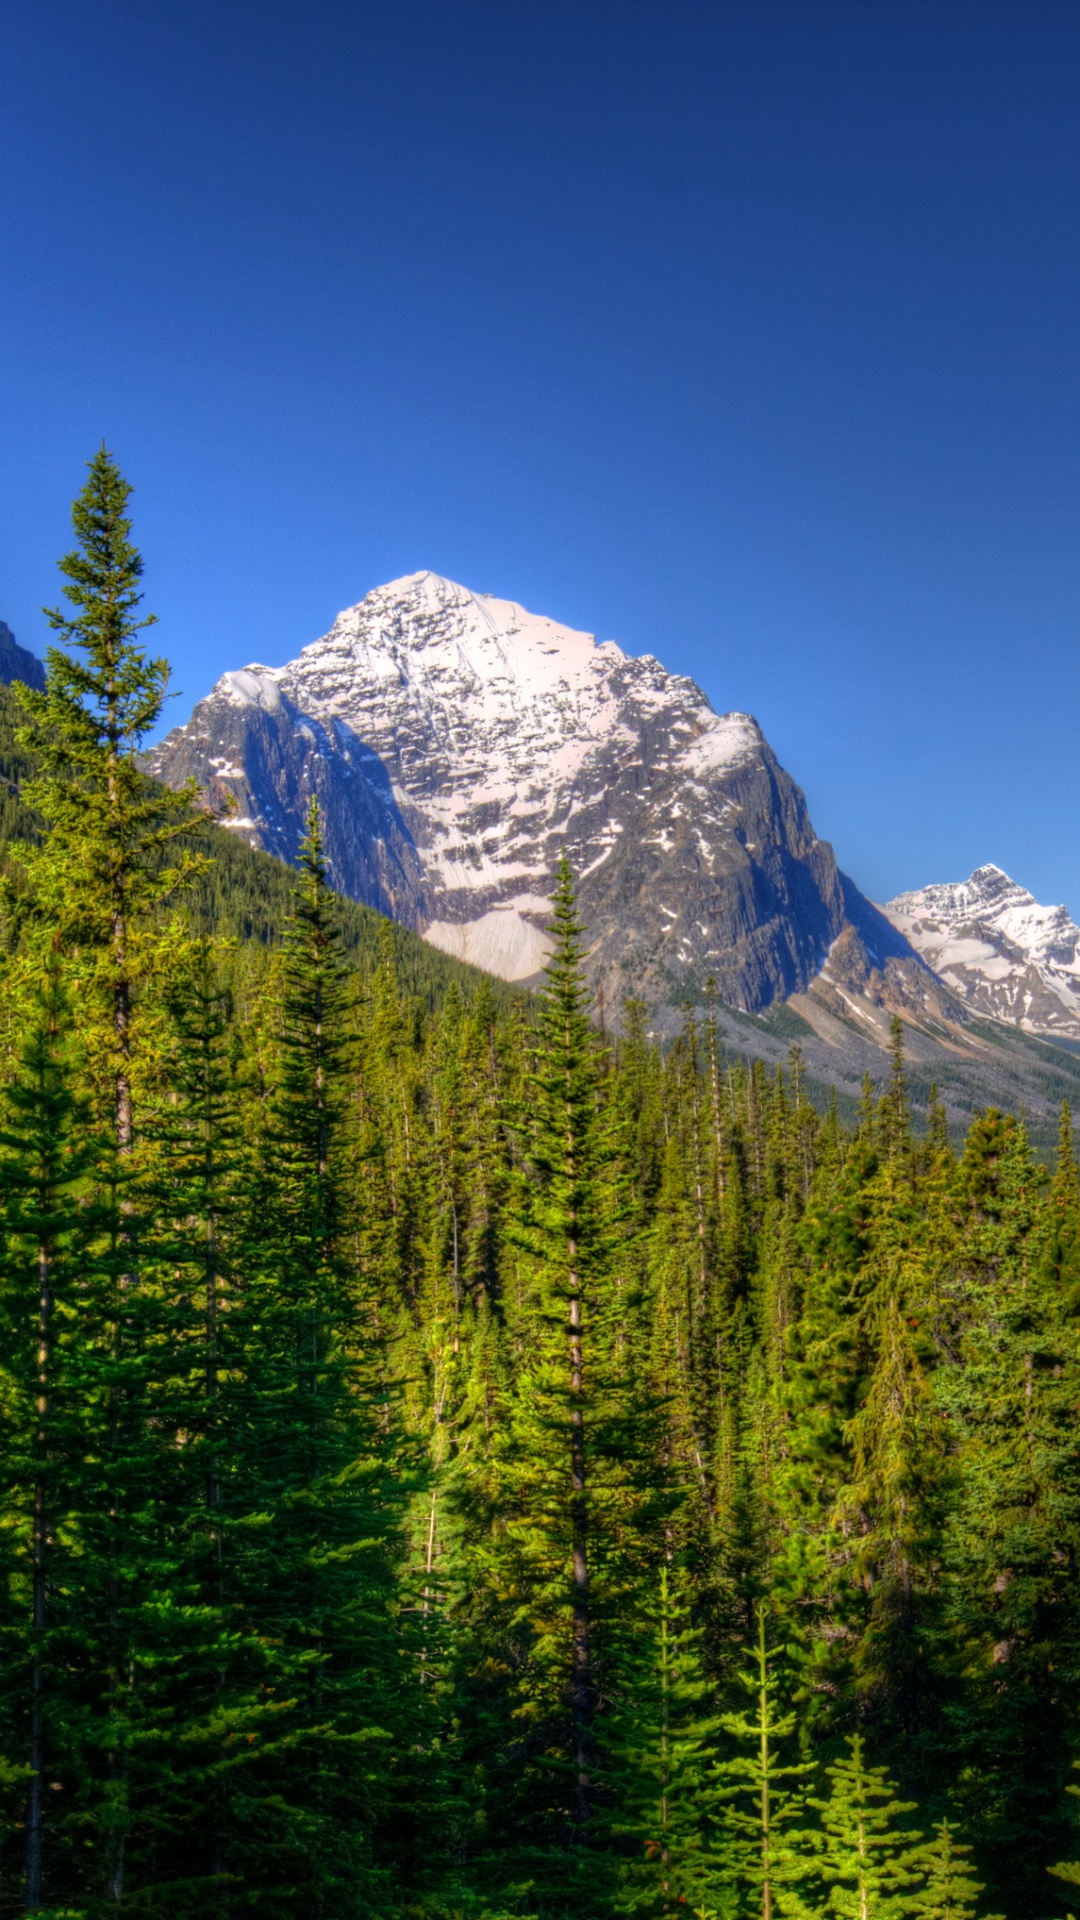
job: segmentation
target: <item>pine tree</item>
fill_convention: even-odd
[[[757,1606],[757,1638],[751,1661],[738,1676],[753,1702],[752,1711],[721,1714],[720,1724],[742,1750],[716,1767],[722,1805],[718,1873],[743,1892],[738,1913],[773,1920],[773,1915],[798,1912],[809,1865],[796,1823],[805,1807],[805,1783],[814,1770],[810,1763],[780,1760],[777,1749],[794,1734],[796,1715],[779,1710],[776,1664],[779,1650],[768,1646],[765,1605]]]
[[[1080,1562],[1080,1455],[1073,1418],[1079,1378],[1076,1326],[1068,1295],[1044,1254],[1054,1215],[1023,1126],[992,1111],[974,1122],[956,1173],[957,1222],[950,1277],[961,1325],[952,1363],[939,1369],[935,1390],[952,1428],[958,1479],[942,1538],[942,1611],[938,1657],[946,1674],[965,1671],[965,1682],[949,1702],[946,1725],[955,1804],[986,1868],[993,1898],[1012,1910],[1029,1911],[1031,1892],[1064,1840],[1060,1792],[1071,1757],[1068,1674],[1075,1671],[1077,1628],[1074,1569]]]
[[[155,924],[156,913],[198,865],[190,855],[168,868],[168,849],[190,818],[189,798],[159,790],[140,768],[138,749],[160,712],[166,675],[165,662],[147,659],[138,643],[141,559],[131,542],[127,484],[103,449],[72,512],[79,546],[61,563],[72,614],[50,613],[53,626],[82,656],[52,647],[45,693],[19,689],[26,718],[20,737],[39,767],[25,794],[46,823],[43,843],[19,853],[30,880],[33,911],[23,942],[28,962],[59,943],[79,1002],[79,1028],[94,1116],[112,1137],[96,1132],[93,1194],[98,1224],[80,1297],[83,1337],[71,1348],[83,1427],[83,1462],[73,1480],[79,1522],[64,1523],[68,1540],[80,1534],[80,1560],[64,1600],[66,1644],[77,1646],[87,1704],[77,1734],[71,1722],[67,1734],[72,1761],[97,1808],[96,1829],[108,1899],[117,1908],[125,1898],[137,1734],[165,1654],[154,1606],[145,1599],[147,1568],[154,1566],[164,1586],[174,1459],[154,1372],[168,1371],[171,1309],[139,1258],[142,1156],[138,1151],[138,1099],[146,1106],[160,1068],[154,1025],[172,953]]]
[[[916,1909],[923,1920],[975,1920],[978,1898],[984,1889],[970,1869],[970,1848],[957,1841],[955,1828],[946,1818],[935,1826],[933,1839],[920,1849],[915,1857],[927,1880]]]
[[[230,999],[208,940],[192,945],[169,991],[168,1078],[171,1097],[146,1125],[154,1163],[144,1186],[143,1266],[152,1262],[171,1312],[168,1380],[155,1394],[155,1417],[184,1437],[177,1451],[178,1478],[172,1566],[158,1571],[182,1640],[155,1699],[153,1721],[142,1741],[142,1767],[153,1761],[158,1771],[139,1843],[142,1861],[152,1859],[161,1911],[209,1916],[227,1912],[230,1898],[226,1871],[228,1794],[221,1791],[223,1731],[258,1723],[251,1673],[262,1665],[256,1640],[246,1632],[242,1606],[228,1606],[224,1509],[231,1465],[230,1423],[235,1414],[230,1388],[243,1373],[244,1356],[233,1339],[240,1288],[236,1270],[243,1124]],[[185,1754],[182,1771],[174,1765],[177,1744]]]
[[[95,1155],[77,1095],[70,1001],[54,958],[42,983],[30,990],[27,1033],[15,1072],[4,1092],[0,1152],[0,1189],[4,1226],[0,1300],[5,1329],[3,1510],[8,1524],[9,1583],[17,1603],[6,1619],[7,1729],[22,1731],[27,1771],[25,1911],[39,1913],[57,1864],[47,1853],[45,1769],[64,1764],[64,1722],[73,1704],[53,1655],[56,1639],[50,1602],[57,1579],[54,1546],[71,1492],[72,1406],[65,1406],[66,1370],[58,1354],[57,1313],[67,1317],[75,1310],[74,1287],[86,1241],[87,1222],[79,1203]]]
[[[630,1915],[671,1916],[706,1894],[715,1882],[711,1853],[717,1795],[710,1779],[711,1752],[717,1721],[708,1704],[713,1690],[701,1667],[701,1630],[692,1626],[687,1597],[690,1586],[683,1569],[664,1558],[657,1572],[652,1605],[639,1604],[635,1636],[623,1648],[613,1676],[617,1702],[605,1734],[609,1758],[605,1778],[616,1809],[611,1824],[616,1843],[632,1849],[613,1901],[613,1912]]]
[[[547,1604],[566,1616],[565,1639],[557,1654],[569,1704],[569,1758],[573,1773],[571,1827],[577,1841],[584,1842],[592,1815],[596,1689],[590,1554],[595,1497],[590,1487],[590,1436],[585,1419],[593,1392],[601,1303],[598,1292],[607,1249],[601,1180],[605,1148],[598,1100],[597,1069],[581,963],[582,939],[569,868],[564,856],[559,869],[551,932],[553,951],[545,970],[536,1059],[530,1083],[535,1107],[528,1151],[535,1178],[531,1210],[533,1249],[538,1260],[546,1338],[538,1366],[525,1361],[524,1386],[552,1478],[540,1501],[554,1503],[560,1543],[544,1584],[554,1577]]]
[[[798,1647],[809,1696],[810,1737],[818,1736],[827,1705],[849,1698],[852,1687],[851,1652],[858,1645],[865,1607],[865,1590],[844,1577],[852,1549],[842,1502],[853,1478],[853,1423],[867,1386],[866,1316],[876,1279],[870,1260],[874,1222],[874,1183],[880,1170],[877,1154],[864,1129],[843,1155],[824,1152],[794,1237],[805,1277],[785,1345],[784,1440],[769,1487],[775,1545],[770,1573],[784,1630]]]
[[[1054,1877],[1072,1886],[1080,1886],[1080,1861],[1061,1861],[1050,1866],[1049,1871]],[[1070,1796],[1080,1798],[1080,1787],[1070,1784],[1066,1790]],[[1079,1763],[1074,1762],[1074,1767]]]
[[[89,478],[71,513],[79,545],[60,562],[72,614],[53,609],[47,616],[65,646],[49,648],[46,690],[17,689],[28,716],[19,739],[35,756],[41,771],[25,790],[25,798],[47,821],[45,845],[29,862],[40,911],[66,940],[88,953],[100,1018],[93,1035],[99,1069],[109,1085],[118,1151],[128,1154],[134,1141],[133,1081],[137,985],[144,962],[145,928],[150,916],[197,871],[200,863],[189,851],[172,867],[165,864],[169,847],[190,823],[190,795],[162,788],[143,771],[138,751],[161,714],[169,668],[163,659],[146,657],[137,637],[155,617],[140,617],[142,558],[132,542],[127,505],[132,490],[104,447],[89,464]]]
[[[908,1154],[911,1148],[910,1119],[905,1062],[903,1021],[895,1014],[890,1021],[890,1055],[891,1069],[889,1086],[881,1104],[881,1132],[885,1155],[890,1162],[895,1163]]]
[[[918,1249],[887,1220],[874,1249],[881,1276],[867,1316],[868,1345],[872,1342],[865,1395],[847,1430],[853,1449],[851,1476],[838,1501],[838,1516],[847,1535],[851,1572],[868,1597],[860,1639],[853,1661],[859,1692],[889,1706],[897,1728],[912,1736],[918,1729],[925,1679],[922,1637],[930,1610],[945,1463],[945,1439],[927,1375],[928,1344],[920,1329],[925,1294],[921,1292]],[[910,1290],[903,1301],[894,1289],[902,1283]]]
[[[894,1785],[883,1768],[869,1768],[865,1761],[862,1736],[857,1734],[847,1739],[848,1754],[825,1769],[831,1788],[827,1799],[811,1796],[808,1803],[821,1815],[821,1833],[814,1836],[817,1858],[814,1871],[826,1893],[823,1911],[837,1915],[840,1920],[898,1920],[919,1914],[923,1877],[921,1836],[899,1824],[916,1803],[897,1800]]]
[[[222,1418],[228,1421],[229,1470],[221,1485],[222,1603],[242,1610],[245,1631],[263,1651],[261,1673],[240,1648],[234,1689],[255,1688],[258,1705],[241,1718],[247,1748],[231,1771],[225,1871],[266,1916],[376,1914],[386,1899],[386,1870],[379,1851],[392,1840],[395,1737],[400,1730],[398,1657],[393,1617],[400,1494],[392,1476],[395,1423],[351,1250],[346,1122],[348,1051],[345,984],[316,811],[312,808],[282,961],[263,1125],[250,1170],[235,1264],[243,1282],[229,1317],[235,1361]]]
[[[651,1454],[647,1426],[656,1413],[635,1358],[644,1335],[621,1262],[619,1158],[603,1058],[590,1024],[572,882],[564,862],[555,901],[554,948],[539,1006],[532,1063],[511,1104],[517,1162],[510,1202],[518,1217],[510,1231],[501,1287],[504,1381],[487,1445],[469,1476],[475,1580],[470,1612],[479,1731],[494,1715],[501,1731],[474,1749],[486,1779],[492,1848],[506,1851],[507,1871],[530,1876],[554,1901],[556,1888],[580,1917],[610,1911],[602,1779],[604,1713],[618,1652],[635,1632],[637,1596],[650,1584],[666,1505],[662,1473]]]

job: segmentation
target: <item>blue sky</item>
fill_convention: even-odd
[[[4,163],[0,175],[0,616],[38,649],[83,462],[104,436],[131,479],[159,643],[175,665],[175,722],[226,666],[287,660],[373,585],[424,566],[646,652],[697,678],[717,707],[755,712],[846,868],[875,898],[994,859],[1044,898],[1080,908],[1080,12],[1074,0],[418,0],[156,0],[5,0],[0,12]]]

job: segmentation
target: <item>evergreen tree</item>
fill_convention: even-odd
[[[653,1604],[639,1603],[637,1632],[615,1665],[616,1705],[605,1735],[609,1758],[605,1776],[614,1806],[612,1828],[616,1841],[632,1849],[613,1900],[614,1913],[647,1916],[674,1915],[714,1886],[713,1833],[717,1797],[710,1781],[711,1749],[717,1721],[708,1704],[713,1690],[703,1672],[700,1651],[701,1631],[692,1625],[687,1600],[688,1583],[683,1570],[665,1559],[658,1568]]]
[[[486,1523],[473,1548],[483,1573],[471,1605],[479,1640],[477,1669],[493,1711],[492,1686],[501,1689],[502,1752],[487,1805],[522,1869],[550,1890],[559,1885],[580,1915],[611,1910],[600,1781],[603,1740],[597,1722],[618,1650],[635,1631],[637,1596],[647,1581],[664,1504],[662,1475],[650,1461],[646,1432],[651,1406],[633,1359],[641,1330],[618,1266],[618,1156],[599,1051],[590,1024],[571,878],[563,862],[553,925],[554,948],[539,1006],[534,1057],[515,1120],[521,1155],[513,1191],[518,1215],[504,1286],[506,1384],[497,1409],[487,1470],[471,1478],[471,1495]],[[485,1766],[495,1757],[487,1740]]]
[[[993,1111],[973,1123],[957,1173],[958,1235],[951,1278],[962,1323],[957,1361],[939,1370],[936,1391],[953,1431],[959,1479],[942,1542],[941,1662],[955,1673],[958,1647],[969,1678],[947,1702],[948,1768],[956,1782],[956,1804],[987,1868],[993,1897],[1015,1913],[1038,1912],[1042,1870],[1065,1840],[1061,1797],[1069,1763],[1069,1688],[1077,1647],[1074,1570],[1080,1545],[1080,1462],[1073,1415],[1078,1380],[1075,1324],[1051,1266],[1042,1261],[1047,1223],[1045,1186],[1022,1125]]]
[[[22,850],[35,905],[24,943],[27,963],[59,943],[78,999],[80,1039],[94,1111],[112,1138],[95,1131],[92,1199],[99,1231],[87,1245],[78,1296],[82,1338],[72,1346],[72,1405],[78,1405],[83,1459],[68,1481],[79,1517],[64,1520],[62,1532],[80,1551],[54,1618],[63,1614],[68,1660],[77,1646],[84,1694],[83,1714],[66,1729],[70,1761],[80,1774],[83,1818],[97,1801],[95,1843],[82,1854],[89,1890],[100,1863],[106,1897],[115,1908],[125,1899],[140,1729],[168,1652],[162,1639],[164,1617],[146,1593],[148,1568],[167,1587],[176,1459],[161,1403],[160,1376],[168,1374],[172,1311],[152,1274],[141,1271],[139,1241],[145,1156],[137,1154],[136,1100],[147,1106],[161,1070],[155,1023],[171,954],[154,925],[155,913],[197,864],[187,855],[173,869],[165,866],[169,845],[188,823],[189,800],[157,788],[140,768],[137,750],[160,711],[167,668],[145,657],[137,641],[141,560],[130,539],[127,485],[103,449],[72,512],[79,546],[62,563],[72,615],[50,614],[54,627],[83,657],[51,648],[46,692],[20,691],[27,718],[20,738],[39,766],[25,793],[46,823],[41,846]]]
[[[17,689],[28,716],[19,739],[36,757],[40,771],[25,789],[25,800],[44,817],[48,832],[41,850],[29,862],[41,911],[65,939],[88,953],[99,1018],[91,1034],[98,1068],[109,1086],[118,1151],[130,1153],[134,1139],[133,1087],[137,980],[144,965],[145,923],[199,867],[197,857],[186,851],[176,866],[164,864],[169,847],[190,823],[190,796],[161,787],[142,770],[138,751],[160,716],[169,669],[164,659],[146,657],[137,637],[154,619],[138,616],[142,559],[132,542],[127,505],[132,490],[103,447],[89,464],[89,479],[72,507],[78,546],[60,562],[72,613],[52,609],[47,617],[65,645],[49,648],[46,690]]]
[[[897,1800],[895,1787],[884,1769],[866,1766],[861,1734],[848,1739],[848,1753],[825,1769],[831,1787],[827,1799],[811,1796],[808,1804],[819,1812],[822,1830],[814,1839],[817,1856],[815,1871],[825,1893],[824,1910],[848,1920],[903,1920],[903,1916],[919,1914],[923,1872],[923,1850],[919,1847],[920,1834],[906,1830],[900,1822],[914,1809],[914,1803]]]
[[[261,1706],[248,1727],[243,1765],[232,1769],[225,1871],[268,1916],[311,1912],[339,1916],[380,1912],[387,1895],[380,1845],[392,1838],[388,1819],[399,1692],[393,1614],[395,1553],[401,1503],[390,1476],[395,1426],[350,1252],[344,1093],[348,1060],[343,974],[314,805],[282,961],[273,1074],[236,1257],[244,1288],[230,1314],[243,1374],[231,1387],[230,1473],[222,1482],[223,1602],[238,1609],[262,1651],[263,1671],[249,1674]]]
[[[918,1911],[923,1920],[975,1920],[978,1897],[984,1890],[970,1869],[970,1848],[957,1841],[955,1829],[947,1819],[935,1826],[933,1839],[922,1848],[917,1856],[919,1865],[926,1876],[925,1887],[920,1897]]]
[[[8,1606],[5,1622],[8,1738],[17,1730],[26,1760],[25,1904],[28,1914],[43,1909],[47,1884],[55,1886],[59,1867],[46,1830],[46,1767],[62,1768],[70,1715],[78,1711],[62,1661],[55,1658],[57,1639],[51,1598],[63,1575],[54,1568],[56,1542],[72,1495],[73,1414],[62,1327],[75,1310],[74,1287],[86,1246],[88,1223],[79,1202],[94,1163],[93,1145],[75,1089],[75,1053],[69,1000],[56,961],[23,1003],[30,1023],[15,1072],[4,1091],[0,1151],[0,1195],[4,1216],[3,1265],[0,1280],[6,1354],[3,1399],[3,1510],[7,1524]]]
[[[720,1715],[720,1726],[739,1743],[741,1750],[716,1767],[722,1805],[718,1868],[720,1876],[742,1891],[737,1913],[769,1920],[775,1915],[800,1912],[808,1867],[806,1851],[797,1822],[805,1808],[805,1785],[813,1770],[812,1763],[780,1760],[778,1749],[793,1736],[796,1726],[796,1714],[779,1710],[776,1664],[779,1649],[767,1646],[765,1605],[757,1608],[757,1638],[751,1662],[738,1676],[753,1702],[752,1710]]]
[[[1080,1886],[1080,1861],[1062,1861],[1049,1866],[1049,1872],[1056,1878],[1072,1886]],[[1080,1787],[1070,1784],[1067,1789],[1068,1795],[1080,1798]]]

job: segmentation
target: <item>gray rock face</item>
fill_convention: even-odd
[[[45,669],[43,663],[32,653],[18,644],[13,633],[4,621],[0,621],[0,683],[9,684],[14,681],[20,681],[40,690],[45,690]]]
[[[808,985],[840,932],[856,919],[867,945],[911,957],[907,942],[839,875],[831,848],[813,833],[803,797],[747,714],[717,715],[694,682],[668,673],[651,655],[630,659],[621,649],[424,572],[375,590],[285,668],[230,671],[150,758],[152,768],[173,785],[193,776],[215,804],[232,806],[231,829],[286,859],[295,859],[308,798],[319,797],[331,874],[338,888],[420,930],[434,945],[509,979],[530,979],[543,964],[552,876],[564,847],[576,875],[594,977],[613,1001],[634,992],[653,1002],[680,1000],[712,976],[723,1001],[752,1012]]]
[[[1063,906],[1044,906],[994,864],[977,868],[966,882],[937,884],[897,896],[885,909],[893,923],[957,997],[975,1011],[1034,1033],[1080,1040],[1080,931]]]

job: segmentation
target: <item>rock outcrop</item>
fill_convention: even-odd
[[[31,652],[18,644],[10,628],[0,619],[0,683],[9,684],[14,681],[20,681],[40,690],[45,687],[45,669],[43,663]]]

